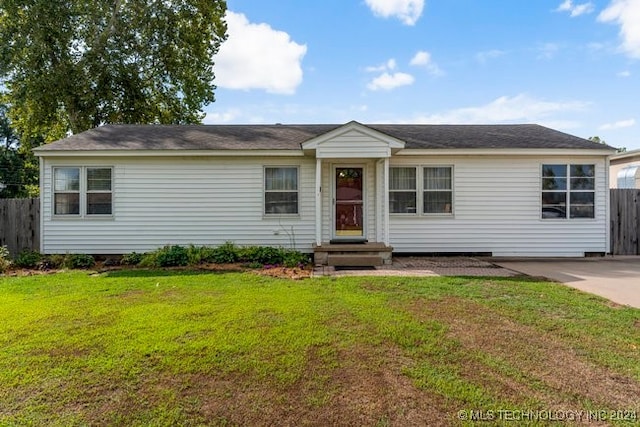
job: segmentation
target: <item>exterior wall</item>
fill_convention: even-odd
[[[315,234],[315,159],[298,157],[288,158],[214,158],[210,157],[82,158],[66,158],[47,158],[43,163],[42,252],[47,253],[62,253],[119,254],[134,251],[148,251],[167,244],[219,245],[228,240],[241,245],[267,245],[293,247],[310,252]],[[93,166],[113,166],[113,217],[108,219],[52,218],[52,196],[51,187],[53,166]],[[267,165],[299,165],[299,215],[295,217],[264,217],[263,212],[263,168]]]
[[[257,244],[290,247],[310,252],[315,239],[315,159],[311,157],[216,158],[212,157],[137,157],[64,158],[52,157],[43,161],[42,214],[42,252],[47,253],[72,252],[102,254],[148,251],[167,244],[219,245],[229,240],[242,245]],[[581,256],[586,252],[607,252],[607,206],[608,190],[606,161],[602,156],[559,157],[493,156],[398,156],[390,158],[391,165],[454,165],[454,215],[450,217],[410,216],[390,215],[390,243],[396,252],[490,252],[497,256]],[[52,218],[51,174],[54,166],[113,166],[113,217],[108,219]],[[596,165],[596,219],[559,220],[541,219],[541,167],[542,163],[592,163]],[[367,237],[369,241],[380,241],[383,226],[381,192],[383,167],[374,159],[325,159],[322,163],[322,241],[330,241],[332,228],[333,166],[339,164],[366,164],[366,193]],[[299,165],[299,216],[265,217],[263,213],[263,169],[265,165]]]
[[[390,215],[390,243],[396,252],[491,252],[495,256],[583,256],[585,252],[608,252],[607,241],[607,210],[608,186],[606,180],[607,170],[604,157],[553,157],[537,158],[512,156],[508,157],[412,157],[398,156],[391,159],[391,166],[404,165],[454,165],[453,217],[404,216]],[[547,163],[587,163],[596,165],[595,218],[566,220],[541,219],[541,165]]]
[[[610,188],[618,188],[617,182],[618,180],[618,173],[623,169],[627,167],[632,165],[636,165],[640,166],[640,153],[636,156],[624,159],[614,160],[612,158],[610,165]],[[640,177],[637,177],[636,180],[635,188],[640,188]]]

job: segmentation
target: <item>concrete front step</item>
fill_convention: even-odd
[[[318,246],[314,246],[314,261],[315,265],[346,266],[360,266],[364,267],[371,266],[377,266],[387,264],[391,264],[393,248],[380,242],[368,242],[360,244],[342,243],[338,244],[324,243]]]
[[[327,258],[327,264],[330,266],[338,266],[361,267],[379,266],[383,265],[383,258],[379,255],[346,254],[329,254]]]

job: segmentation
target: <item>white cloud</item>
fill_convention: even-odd
[[[599,14],[598,19],[600,22],[613,23],[620,25],[620,35],[622,39],[622,50],[632,57],[636,58],[640,58],[640,0],[613,0],[606,9]]]
[[[497,58],[506,54],[506,52],[501,50],[496,49],[492,49],[494,50],[491,50],[479,52],[475,55],[475,57],[477,61],[482,63],[486,63],[488,60]]]
[[[431,75],[438,76],[444,74],[440,67],[432,61],[431,54],[426,51],[418,51],[410,61],[410,65],[415,66],[424,67]]]
[[[270,93],[283,94],[294,94],[298,86],[302,83],[303,77],[301,62],[306,53],[307,47],[292,40],[286,32],[275,30],[265,23],[257,24],[249,22],[245,15],[228,11],[226,17],[228,28],[228,38],[222,45],[218,53],[214,58],[216,77],[215,84],[222,88],[243,90],[256,89],[262,89]]]
[[[394,70],[397,66],[396,60],[392,58],[385,63],[378,66],[371,66],[364,68],[368,72],[381,72],[389,70]]]
[[[382,90],[391,90],[402,86],[411,85],[414,81],[414,77],[411,75],[406,73],[398,72],[392,74],[385,72],[372,80],[367,86],[367,88],[373,91]]]
[[[218,111],[212,112],[207,112],[203,120],[203,124],[217,124],[230,123],[240,116],[240,110],[236,109],[230,109],[225,111],[219,112]]]
[[[414,25],[421,16],[424,6],[424,0],[365,0],[366,4],[376,16],[380,16],[385,18],[394,17],[398,18],[406,25]]]
[[[590,13],[594,11],[594,6],[592,2],[590,2],[579,4],[573,4],[572,0],[566,0],[559,5],[556,11],[561,12],[569,12],[571,17],[576,17],[581,15]]]
[[[383,90],[391,90],[401,86],[411,85],[414,81],[414,77],[411,75],[406,73],[393,71],[398,67],[396,61],[392,58],[385,63],[378,66],[372,66],[364,68],[368,72],[382,73],[380,75],[374,78],[368,83],[367,88],[372,91]]]
[[[624,78],[629,77],[631,76],[631,72],[627,70],[625,70],[618,73],[617,74],[618,77],[622,77]]]
[[[544,121],[550,123],[546,119],[553,115],[568,112],[581,111],[587,108],[589,104],[581,101],[547,101],[534,98],[525,94],[520,94],[512,97],[506,96],[500,97],[485,105],[455,109],[440,113],[415,117],[411,122],[415,123],[452,124],[497,123],[539,123]]]
[[[636,122],[636,120],[632,118],[630,119],[622,120],[611,123],[604,124],[599,127],[599,130],[610,130],[630,127],[635,126]]]

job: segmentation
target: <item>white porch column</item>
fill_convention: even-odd
[[[390,240],[389,213],[389,159],[387,156],[384,160],[384,170],[383,201],[384,223],[384,244],[389,247]]]
[[[315,188],[316,192],[315,207],[316,245],[320,246],[322,242],[322,162],[321,158],[316,158],[316,169]]]
[[[384,160],[382,159],[376,160],[375,175],[376,198],[375,209],[376,237],[376,242],[383,242],[384,237],[383,224],[384,207],[383,176],[384,172],[383,170]]]

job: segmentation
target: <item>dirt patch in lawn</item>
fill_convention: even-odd
[[[201,399],[200,415],[210,420],[217,420],[240,425],[266,425],[276,421],[278,425],[368,425],[439,426],[450,425],[455,413],[453,409],[448,408],[443,398],[418,389],[402,371],[410,361],[402,357],[399,351],[392,348],[372,347],[355,347],[339,351],[336,361],[329,362],[312,349],[309,353],[307,366],[299,379],[289,386],[278,386],[267,381],[261,384],[236,376],[230,378],[196,377],[192,379],[192,389],[187,392],[187,397],[196,393]]]
[[[469,363],[460,364],[463,370],[462,375],[497,393],[504,398],[534,399],[545,405],[545,409],[581,409],[580,404],[588,400],[599,407],[634,409],[638,408],[640,392],[640,383],[632,378],[624,376],[593,363],[565,344],[553,335],[516,322],[480,304],[458,298],[447,298],[443,300],[420,300],[411,307],[412,313],[421,318],[437,320],[448,326],[448,336],[460,342],[469,358]]]

